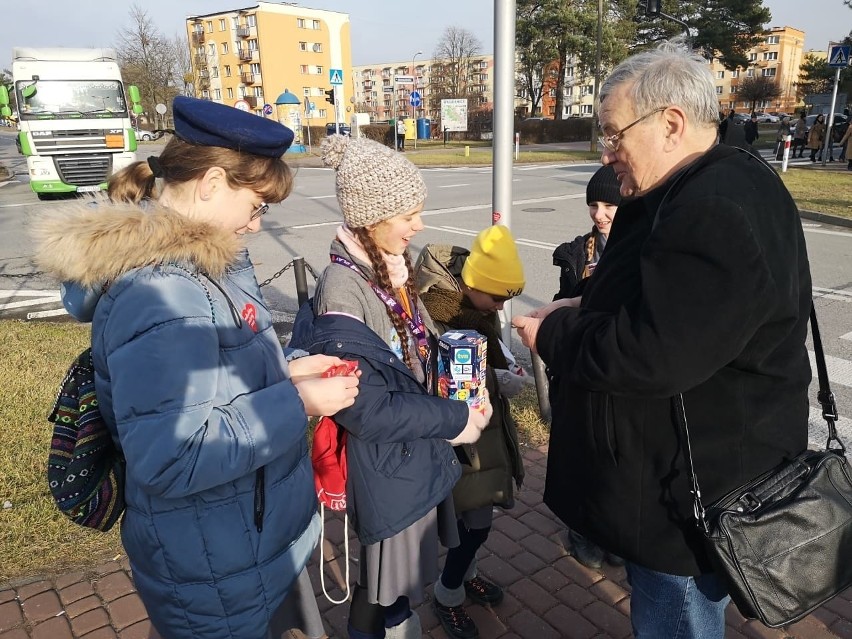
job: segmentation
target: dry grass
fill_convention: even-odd
[[[549,425],[541,419],[536,391],[534,386],[526,386],[519,396],[511,399],[511,409],[518,426],[518,435],[521,442],[531,447],[537,447],[548,443],[549,437]]]
[[[3,400],[0,407],[0,502],[11,504],[0,511],[0,584],[23,577],[53,573],[66,568],[87,565],[123,553],[117,530],[104,534],[79,527],[69,521],[55,508],[46,485],[46,465],[51,429],[46,417],[64,373],[74,358],[88,343],[89,329],[75,324],[27,323],[16,321],[0,321],[0,378],[4,383]]]
[[[785,173],[780,173],[781,177],[800,209],[813,211],[852,219],[852,171],[830,171],[806,168],[802,169],[791,168]]]

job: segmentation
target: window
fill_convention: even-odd
[[[227,42],[223,42],[221,46],[221,50],[223,55],[227,55],[229,51],[229,47]]]
[[[311,91],[310,87],[303,87],[303,95],[307,97],[308,97],[311,95]]]
[[[719,71],[717,71],[716,76],[717,79],[724,79],[725,75],[724,69]]]
[[[216,51],[215,47],[215,43],[210,43],[208,44],[209,54],[211,55],[215,55]]]
[[[321,53],[322,51],[322,44],[320,43],[313,43],[312,48],[313,52],[317,53]]]
[[[778,58],[778,52],[765,52],[763,55],[763,60],[777,60]]]
[[[762,70],[762,76],[765,77],[775,77],[777,69],[775,68],[767,68]]]
[[[593,108],[592,105],[581,105],[580,107],[581,113],[582,115],[586,115],[591,116],[593,112]]]
[[[566,69],[566,76],[569,77],[574,77],[575,68],[572,64],[572,66],[568,66]]]
[[[746,76],[749,77],[754,77],[754,69],[750,68],[749,68],[746,73]]]
[[[309,73],[308,66],[303,64],[304,65],[300,65],[300,73],[305,74]]]
[[[207,99],[209,99],[209,91],[207,90],[202,90],[202,98]]]
[[[303,18],[297,18],[297,28],[301,28],[304,29],[305,27],[305,19]]]
[[[302,51],[307,51],[307,42],[305,42],[301,41],[303,42],[299,42],[299,50]]]
[[[318,118],[327,118],[327,110],[325,109],[320,109],[318,113]]]
[[[250,39],[248,42],[248,49],[251,51],[256,51],[258,47],[257,39]]]
[[[233,88],[227,88],[227,96],[230,100],[231,99],[234,97],[233,94]]]
[[[777,36],[771,36],[767,37],[766,42],[767,45],[779,44],[780,40],[780,37],[776,35]]]
[[[261,68],[259,63],[251,63],[250,66],[250,72],[255,75],[260,75],[261,73]]]
[[[721,86],[716,86],[715,89],[717,95],[721,95],[723,92],[723,87]]]
[[[214,89],[213,96],[215,100],[220,100],[222,99],[221,90],[219,89]]]
[[[749,56],[749,61],[752,62],[756,61],[757,59],[757,53],[750,53]]]
[[[224,68],[226,77],[231,77],[231,66],[229,65],[225,65]]]
[[[255,87],[254,86],[253,91],[254,96],[260,99],[264,98],[263,97],[263,91],[262,87]]]
[[[226,29],[226,21],[223,17],[223,19],[219,19],[219,30],[221,31],[225,31]]]
[[[573,96],[573,86],[570,86],[566,88],[566,96],[570,97]]]
[[[312,28],[315,30],[319,30],[321,29],[321,25],[319,20],[313,20],[312,23]]]
[[[212,72],[212,77],[217,78],[219,77],[219,70],[218,66],[213,66],[212,69],[211,74]]]
[[[232,28],[235,30],[239,28],[239,18],[237,17],[233,17],[231,18],[232,22]]]
[[[256,27],[256,17],[253,13],[252,15],[248,15],[246,18],[246,26],[250,28],[252,27]]]
[[[731,71],[731,78],[738,78],[740,74],[739,68],[738,70]]]
[[[321,75],[324,71],[323,72],[323,68],[321,65],[317,65],[316,69],[316,73]]]
[[[730,93],[734,94],[738,92],[738,86],[732,86],[730,90]]]
[[[208,33],[212,33],[213,31],[213,25],[212,21],[207,21],[206,24],[206,29]]]

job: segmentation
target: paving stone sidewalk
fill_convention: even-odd
[[[527,477],[514,510],[496,515],[493,530],[478,560],[481,572],[505,588],[505,600],[493,610],[474,605],[467,608],[479,627],[481,639],[626,639],[632,635],[629,620],[629,590],[623,568],[605,567],[600,571],[586,569],[571,557],[564,529],[542,501],[547,447],[525,450]],[[133,585],[126,558],[48,579],[36,579],[0,591],[0,639],[157,639]],[[785,630],[771,630],[741,617],[732,605],[728,610],[726,639],[852,639],[852,589],[839,596],[813,614]],[[326,584],[334,598],[341,599],[343,527],[342,518],[335,516],[326,525]],[[331,605],[320,591],[318,550],[309,568],[330,639],[345,639],[347,605]],[[427,638],[447,639],[427,601],[418,609]],[[358,540],[350,539],[350,557],[358,557]],[[352,575],[358,573],[353,563]]]

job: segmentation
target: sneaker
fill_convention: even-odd
[[[436,600],[433,600],[433,606],[437,616],[444,630],[448,636],[457,639],[478,639],[479,633],[474,621],[470,617],[463,606],[445,606],[441,604]]]
[[[572,547],[572,555],[576,558],[578,562],[590,569],[597,569],[601,568],[604,558],[604,551],[595,544],[573,530],[569,530],[568,534]]]
[[[504,594],[501,587],[487,580],[480,576],[477,576],[472,579],[464,582],[465,591],[468,597],[473,601],[481,605],[496,605],[502,602]]]

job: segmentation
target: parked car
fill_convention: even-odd
[[[137,141],[146,141],[144,142],[155,140],[160,138],[164,134],[160,131],[135,130],[134,128],[134,133]]]
[[[350,125],[343,123],[338,123],[339,127],[339,133],[342,135],[351,135],[351,129]],[[327,136],[335,135],[337,131],[335,123],[326,123],[326,132]]]
[[[777,123],[781,120],[778,116],[763,112],[754,112],[757,117],[757,123]]]
[[[750,120],[750,116],[748,114],[740,113],[735,113],[733,119],[734,124],[741,125]]]

